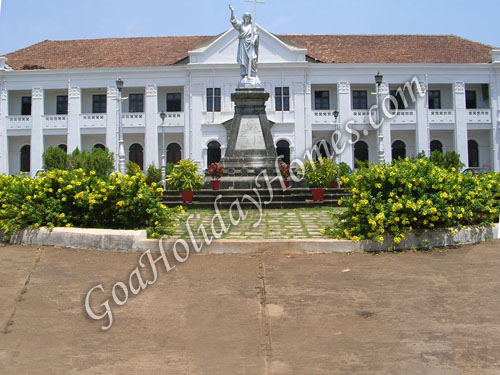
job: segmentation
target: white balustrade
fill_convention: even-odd
[[[32,116],[26,116],[22,115],[20,116],[7,116],[7,129],[31,129],[32,125]]]
[[[337,122],[336,121],[333,110],[313,110],[312,123],[315,124],[334,124]]]
[[[67,128],[67,115],[46,115],[44,116],[43,117],[42,128],[45,129],[63,129]]]
[[[145,117],[144,113],[123,113],[122,116],[122,123],[124,127],[145,127]]]
[[[106,128],[106,114],[104,113],[100,113],[96,114],[81,114],[80,117],[80,126],[83,128]]]
[[[444,109],[432,109],[430,110],[429,111],[429,123],[432,124],[451,124],[455,123],[455,112],[454,110]]]
[[[470,109],[472,110],[468,110],[468,117],[467,122],[471,124],[491,124],[491,111],[488,109]]]
[[[416,110],[400,110],[396,111],[391,109],[390,113],[391,113],[393,117],[395,114],[395,117],[387,119],[389,120],[387,121],[393,124],[416,124],[417,120]]]

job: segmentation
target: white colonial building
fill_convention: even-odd
[[[144,169],[151,163],[159,165],[163,130],[165,134],[168,162],[190,157],[203,167],[225,154],[226,130],[221,124],[233,117],[233,104],[230,97],[240,79],[239,67],[236,63],[237,32],[232,29],[215,37],[191,37],[137,38],[61,41],[45,41],[0,58],[0,172],[14,174],[24,171],[33,173],[42,167],[42,154],[49,146],[61,146],[70,152],[76,148],[87,150],[97,147],[107,147],[117,155],[119,116],[121,112],[127,160],[137,161]],[[321,140],[331,141],[332,132],[340,130],[346,143],[340,159],[353,167],[355,158],[378,162],[378,131],[369,124],[369,109],[377,100],[374,76],[379,72],[384,76],[378,91],[380,101],[413,80],[415,101],[406,89],[404,99],[397,95],[398,111],[386,100],[388,117],[381,128],[386,162],[397,156],[412,156],[423,150],[427,155],[432,150],[457,151],[466,165],[500,171],[499,134],[500,50],[453,36],[423,36],[275,35],[259,27],[260,39],[259,76],[271,96],[267,104],[268,118],[274,122],[272,133],[279,152],[292,159],[299,158]],[[124,82],[120,112],[116,80],[119,76]],[[167,114],[163,125],[160,116],[161,111]]]

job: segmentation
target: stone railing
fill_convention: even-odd
[[[391,119],[387,119],[388,122],[392,124],[416,124],[417,120],[416,110],[400,110],[396,111],[391,109],[390,113],[394,116],[395,114],[395,117]]]
[[[67,115],[44,115],[43,117],[42,124],[42,128],[45,129],[66,129],[67,127]]]
[[[455,112],[454,110],[446,109],[432,109],[430,110],[429,111],[429,123],[432,124],[454,124],[455,122]]]
[[[124,127],[145,127],[145,117],[144,113],[122,113],[122,123]]]
[[[468,115],[467,122],[471,124],[491,124],[491,111],[488,109],[469,109],[468,111],[467,109]]]
[[[180,126],[184,127],[185,123],[184,116],[184,112],[166,112],[166,117],[164,123],[165,126]],[[162,124],[159,114],[158,113],[157,119],[158,117],[158,125],[161,126]]]
[[[31,129],[32,123],[32,116],[26,116],[20,115],[18,116],[7,116],[7,129]]]
[[[96,114],[81,114],[80,117],[80,126],[83,128],[106,128],[106,114],[104,113],[100,113]]]
[[[312,123],[315,124],[336,124],[336,121],[333,110],[313,110],[312,117]]]

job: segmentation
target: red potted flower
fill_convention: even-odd
[[[280,171],[284,184],[286,188],[289,188],[290,184],[289,177],[290,179],[290,165],[282,162],[280,162]]]
[[[212,178],[211,183],[213,191],[214,190],[219,190],[220,188],[220,179],[223,175],[224,174],[224,170],[222,166],[221,166],[217,163],[212,163],[208,168],[208,175]]]

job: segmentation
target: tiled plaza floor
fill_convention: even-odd
[[[294,239],[323,238],[321,231],[324,227],[331,224],[331,214],[340,209],[329,207],[324,208],[278,209],[263,210],[260,222],[260,215],[258,210],[243,210],[248,216],[237,225],[231,224],[228,210],[221,210],[221,216],[224,224],[229,230],[221,238],[226,239]],[[188,210],[175,231],[173,238],[189,238],[188,224],[186,221],[191,214],[196,216],[189,221],[189,226],[195,238],[202,238],[202,225],[210,237],[212,230],[212,221],[216,231],[220,232],[222,225],[214,210]],[[234,220],[239,218],[238,211],[232,211]]]

